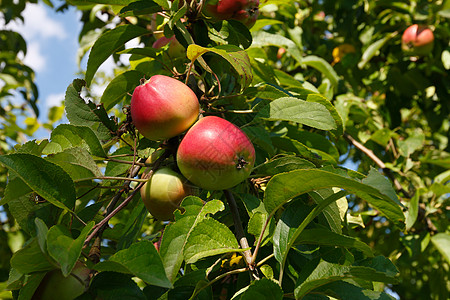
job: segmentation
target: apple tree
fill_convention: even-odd
[[[50,128],[48,139],[31,139],[3,149],[0,164],[4,167],[0,203],[7,220],[1,223],[1,271],[7,273],[0,287],[5,298],[26,299],[244,299],[449,299],[450,238],[449,231],[450,157],[449,135],[450,121],[450,43],[450,1],[403,1],[173,0],[68,0],[62,6],[73,5],[82,12],[83,27],[80,33],[80,57],[88,57],[83,78],[75,78],[66,90],[64,108],[69,123]],[[93,96],[92,89],[102,81],[98,69],[111,56],[116,63],[115,73],[100,96]],[[416,29],[405,38],[404,31],[416,23]]]

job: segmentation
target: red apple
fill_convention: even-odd
[[[168,51],[167,50],[168,55],[172,58],[186,58],[186,50],[176,38],[174,35],[170,38],[168,38],[164,36],[155,41],[152,46],[153,48],[158,49],[163,47],[169,44]]]
[[[218,190],[231,188],[246,179],[249,175],[254,165],[255,159],[255,150],[251,142],[245,134],[240,128],[226,120],[215,116],[208,116],[201,119],[191,127],[179,145],[177,152],[177,163],[181,172],[189,181],[202,188],[210,190]]]
[[[144,184],[140,191],[142,200],[143,200],[145,206],[152,216],[159,220],[165,221],[169,220],[173,220],[173,212],[178,208],[180,203],[186,196],[195,194],[196,190],[182,175],[166,167],[158,169],[149,180],[149,181]]]
[[[431,29],[426,26],[422,25],[415,24],[408,27],[404,32],[402,36],[402,48],[404,52],[412,56],[421,56],[426,55],[432,51],[434,43],[434,35]]]
[[[206,3],[204,4],[203,13],[207,16],[211,17],[213,21],[234,19],[241,22],[250,28],[254,25],[258,17],[259,13],[259,0],[205,0]]]
[[[154,75],[147,81],[140,85],[134,90],[131,101],[131,115],[134,125],[143,136],[151,140],[162,140],[170,138],[180,134],[189,128],[197,119],[199,112],[199,104],[198,99],[193,91],[185,84],[173,78],[162,75]]]
[[[90,270],[82,263],[78,261],[71,272],[68,277],[64,277],[60,269],[50,271],[45,276],[36,290],[31,300],[52,300],[56,299],[61,300],[72,300],[84,293],[85,290],[89,283],[90,278],[89,276]]]

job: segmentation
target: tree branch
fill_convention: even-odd
[[[237,205],[233,195],[229,190],[223,190],[226,197],[232,214],[236,232],[236,236],[240,244],[241,248],[245,249],[249,248],[249,245],[243,229]],[[243,254],[248,265],[250,270],[252,271],[255,269],[252,260],[252,254],[250,250],[244,250]]]
[[[381,168],[385,174],[387,176],[391,179],[394,184],[395,188],[399,191],[403,193],[405,197],[411,199],[412,195],[402,187],[400,183],[395,177],[392,173],[390,169],[386,167],[385,163],[373,153],[373,151],[369,149],[362,144],[357,141],[351,136],[347,133],[344,133],[344,137],[354,146],[359,150],[365,154]]]

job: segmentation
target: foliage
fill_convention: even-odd
[[[56,267],[68,275],[78,259],[95,271],[87,291],[77,299],[116,299],[121,297],[143,299],[330,299],[392,299],[391,291],[403,299],[449,299],[449,218],[450,170],[449,121],[450,67],[449,20],[450,1],[261,1],[259,19],[251,30],[235,20],[212,22],[197,12],[196,1],[188,1],[69,0],[83,12],[83,28],[80,34],[80,58],[90,50],[85,79],[75,79],[66,91],[65,108],[69,123],[53,128],[49,139],[35,140],[3,150],[0,162],[8,171],[7,187],[0,191],[0,204],[8,217],[0,231],[1,245],[0,261],[1,297],[30,299],[45,274]],[[142,138],[133,127],[129,117],[130,95],[141,79],[157,74],[169,75],[187,83],[198,96],[204,115],[220,115],[242,128],[255,145],[257,161],[249,179],[230,190],[212,192],[204,190],[197,196],[186,197],[172,222],[160,222],[148,214],[137,192],[144,183],[138,181],[162,165],[175,166],[173,155],[182,136],[159,143]],[[401,51],[401,32],[413,23],[428,24],[436,35],[433,52],[424,57],[409,57]],[[98,68],[111,54],[117,63],[117,72],[100,99],[88,100],[83,96],[95,80]],[[170,57],[167,46],[156,50],[150,46],[162,34],[175,37],[186,49],[186,57]],[[126,50],[125,43],[137,37],[141,47]],[[150,163],[144,162],[152,153],[164,153]],[[128,53],[129,67],[117,59]],[[95,16],[100,13],[108,16],[106,23]],[[347,168],[356,165],[357,172]]]

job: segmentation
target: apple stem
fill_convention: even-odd
[[[223,190],[232,214],[235,227],[236,234],[236,238],[237,238],[240,244],[241,248],[248,249],[243,251],[243,254],[248,265],[250,271],[255,271],[254,263],[252,263],[252,255],[251,250],[248,250],[249,246],[248,242],[243,229],[242,224],[240,217],[238,208],[235,199],[230,190]]]

